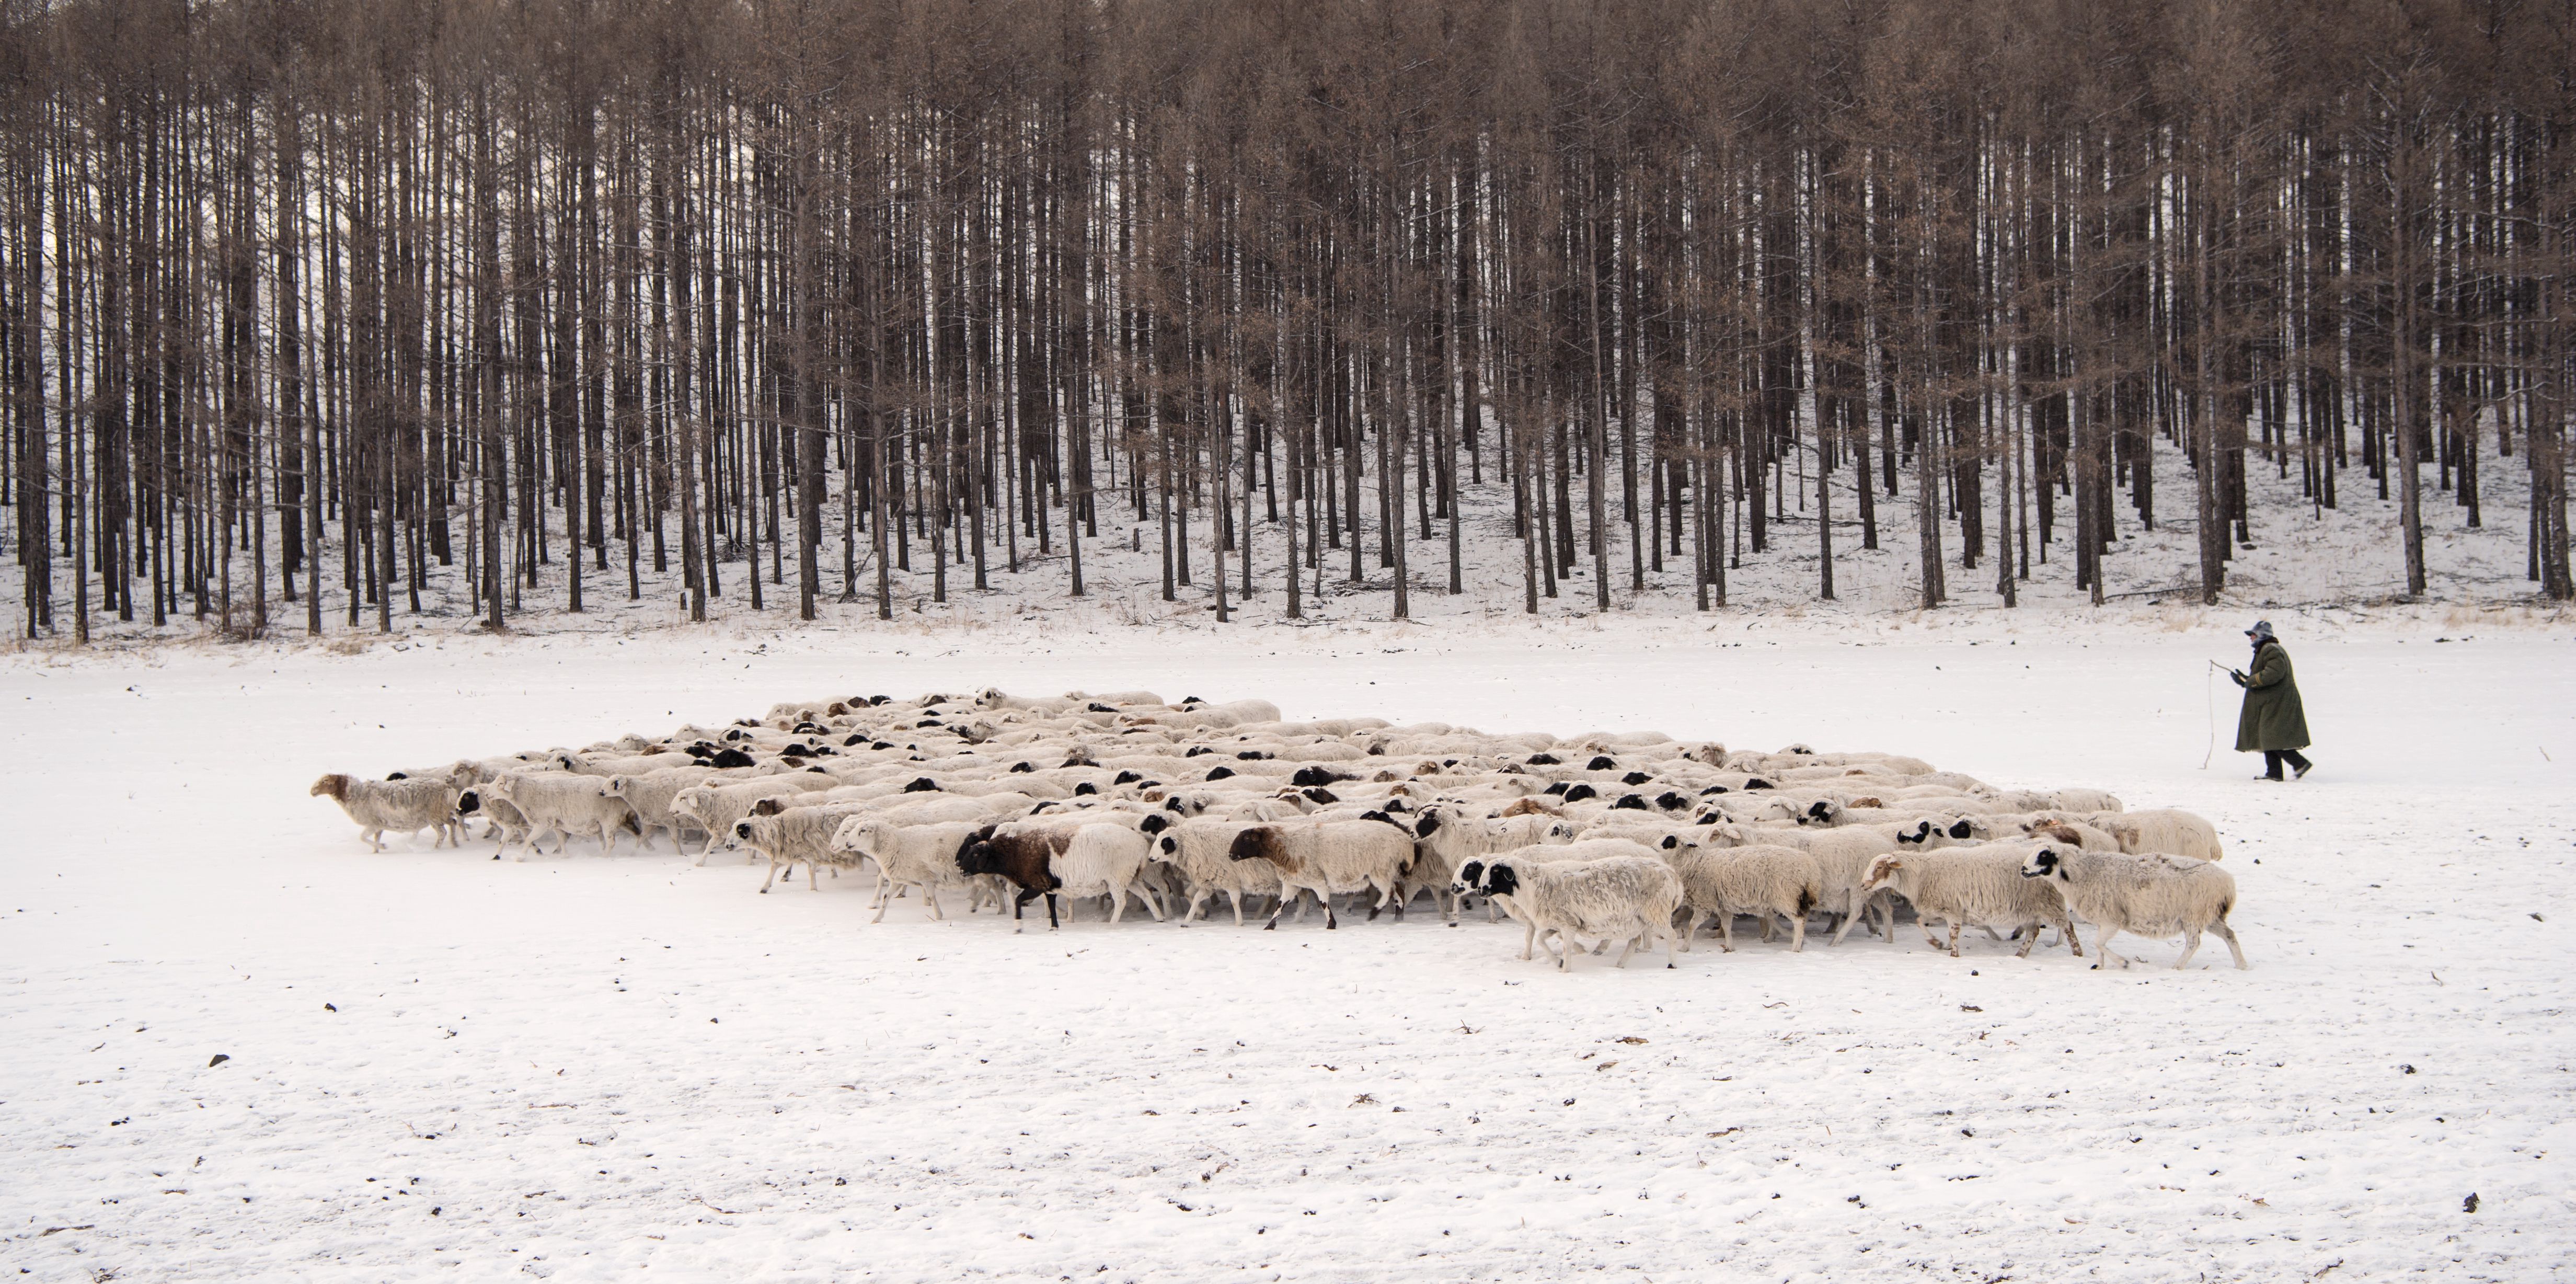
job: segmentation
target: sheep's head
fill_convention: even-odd
[[[1229,846],[1228,855],[1234,861],[1265,859],[1284,866],[1288,863],[1286,850],[1278,830],[1265,826],[1250,826],[1239,832]]]
[[[2057,850],[2050,846],[2042,846],[2030,854],[2025,860],[2020,871],[2024,878],[2063,878],[2063,862]]]
[[[1798,823],[1802,825],[1811,824],[1823,825],[1832,823],[1843,812],[1843,804],[1837,799],[1828,797],[1816,799],[1798,813]]]
[[[603,779],[598,790],[598,796],[604,798],[613,798],[624,797],[635,778],[627,776],[612,776]]]
[[[1901,828],[1895,835],[1895,841],[1901,845],[1928,845],[1936,831],[1930,821],[1919,819],[1911,825]]]
[[[454,808],[460,815],[470,815],[479,812],[482,808],[481,792],[477,789],[469,788],[458,793]]]
[[[1518,884],[1517,873],[1509,862],[1498,861],[1488,865],[1477,889],[1491,895],[1500,896],[1515,894]]]
[[[1861,890],[1865,892],[1874,891],[1889,884],[1905,866],[1901,858],[1891,855],[1880,855],[1871,861]]]
[[[1170,828],[1171,822],[1168,818],[1158,813],[1145,815],[1138,824],[1139,832],[1149,835],[1159,834]]]
[[[840,824],[831,840],[831,846],[838,850],[876,858],[889,849],[894,830],[892,825],[880,819],[865,817],[854,817]]]
[[[1583,801],[1599,797],[1599,792],[1587,783],[1578,783],[1566,788],[1562,796],[1563,800],[1569,803]]]
[[[1486,868],[1484,862],[1471,860],[1460,867],[1449,889],[1453,895],[1462,895],[1479,890]]]
[[[1427,839],[1440,829],[1446,817],[1446,808],[1436,804],[1422,810],[1413,828],[1416,838]]]
[[[752,840],[755,832],[755,822],[753,818],[747,817],[736,822],[731,828],[726,846],[732,848]]]
[[[1169,862],[1178,857],[1179,849],[1179,842],[1176,835],[1165,833],[1159,839],[1153,849],[1156,854],[1153,858]]]
[[[1971,838],[1991,836],[1991,830],[1984,822],[1960,813],[1951,813],[1953,820],[1943,829],[1951,839],[1964,841]]]
[[[961,842],[955,857],[956,868],[965,876],[999,875],[1004,872],[1002,856],[987,838],[970,835]]]
[[[328,796],[337,801],[345,797],[352,778],[342,773],[333,773],[321,776],[310,789],[308,796]]]

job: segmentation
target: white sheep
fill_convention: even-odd
[[[1792,935],[1792,952],[1803,952],[1807,916],[1822,900],[1824,877],[1817,857],[1791,847],[1761,844],[1722,848],[1682,843],[1661,853],[1682,879],[1687,916],[1681,934],[1683,949],[1704,923],[1713,918],[1721,929],[1722,951],[1734,952],[1732,920],[1741,913],[1763,919],[1766,939],[1773,915],[1786,922]]]
[[[1509,860],[1522,871],[1537,865],[1578,864],[1634,857],[1656,858],[1656,850],[1627,839],[1603,838],[1538,844],[1503,851],[1489,858],[1470,860],[1462,864],[1452,884],[1452,896],[1463,896],[1471,892],[1487,894],[1489,908],[1498,909],[1525,924],[1524,948],[1520,956],[1525,961],[1533,956],[1539,928],[1535,921],[1517,911],[1511,893],[1497,894],[1485,891],[1486,875],[1494,860]]]
[[[1153,847],[1152,838],[1136,829],[1119,824],[1093,823],[1077,828],[1061,852],[1051,857],[1050,870],[1059,882],[1058,894],[1068,897],[1109,896],[1111,923],[1119,922],[1129,896],[1143,900],[1158,922],[1164,918],[1163,907],[1150,888],[1141,884],[1138,878]]]
[[[833,846],[833,841],[842,825],[854,816],[868,814],[859,806],[850,804],[787,808],[768,814],[754,814],[735,822],[726,839],[727,847],[745,847],[770,860],[770,868],[758,892],[765,894],[781,869],[791,871],[797,863],[807,866],[810,890],[820,890],[817,876],[821,867],[856,868],[862,854]]]
[[[2153,809],[2136,811],[2042,812],[2040,818],[2078,821],[2112,835],[2126,854],[2158,853],[2208,861],[2222,860],[2223,848],[2213,824],[2201,816],[2177,809]]]
[[[979,833],[979,827],[962,821],[901,827],[876,816],[852,816],[842,821],[829,842],[841,852],[873,861],[881,872],[872,923],[882,921],[885,910],[900,889],[919,889],[932,919],[945,919],[936,893],[942,888],[960,886],[965,878],[956,861],[961,847]]]
[[[1247,826],[1237,834],[1228,851],[1231,860],[1263,860],[1278,869],[1283,899],[1264,927],[1273,931],[1280,915],[1301,891],[1312,891],[1325,906],[1328,931],[1338,927],[1331,899],[1335,893],[1374,891],[1379,895],[1368,916],[1373,920],[1391,903],[1400,918],[1404,910],[1395,895],[1414,853],[1410,833],[1394,825],[1374,820],[1307,821]]]
[[[1559,970],[1566,970],[1582,939],[1626,942],[1615,965],[1622,967],[1641,941],[1650,948],[1658,936],[1664,941],[1670,968],[1678,939],[1673,920],[1683,904],[1683,881],[1673,868],[1653,855],[1624,855],[1585,861],[1526,861],[1513,853],[1482,863],[1476,890],[1507,903],[1514,914],[1529,925],[1529,935],[1547,948]],[[1546,945],[1551,934],[1559,943]]]
[[[602,786],[604,795],[625,801],[635,817],[643,846],[649,849],[654,834],[659,831],[670,832],[676,849],[681,849],[681,820],[671,809],[680,791],[705,782],[713,775],[712,769],[681,765],[637,775],[622,774],[609,776]]]
[[[1459,869],[1470,860],[1532,845],[1560,845],[1573,842],[1577,836],[1575,824],[1558,816],[1542,813],[1503,817],[1478,817],[1465,814],[1459,804],[1444,802],[1425,806],[1413,822],[1417,854],[1406,874],[1406,889],[1425,887],[1449,899],[1443,911],[1447,922],[1457,922],[1460,896],[1453,887]]]
[[[1244,903],[1246,896],[1280,896],[1281,886],[1276,866],[1266,861],[1235,861],[1229,856],[1235,837],[1249,825],[1243,822],[1199,819],[1180,822],[1155,837],[1153,859],[1179,873],[1189,900],[1183,921],[1198,919],[1208,898],[1223,893],[1232,903],[1236,927],[1245,926]]]
[[[534,850],[543,836],[551,833],[558,838],[560,855],[575,835],[596,836],[605,854],[614,855],[616,836],[633,825],[634,813],[623,799],[605,794],[600,778],[565,772],[509,772],[459,795],[461,809],[469,798],[478,805],[483,798],[497,799],[517,809],[529,827],[517,860]]]
[[[1863,892],[1889,887],[1913,905],[1928,942],[1938,948],[1944,944],[1930,932],[1935,920],[1949,924],[1947,951],[1955,959],[1960,930],[1971,924],[2026,932],[2016,956],[2027,958],[2042,925],[2055,925],[2078,958],[2083,954],[2062,900],[2047,889],[2033,886],[2020,875],[2025,852],[2011,844],[1881,856],[1872,860]]]
[[[750,814],[753,807],[760,799],[781,797],[806,792],[811,787],[795,776],[769,776],[741,782],[687,786],[676,792],[671,805],[672,816],[689,821],[708,836],[694,863],[701,866],[737,821]]]
[[[2110,940],[2123,932],[2161,939],[2181,934],[2186,945],[2173,967],[2181,971],[2195,954],[2203,931],[2215,932],[2227,945],[2238,970],[2250,966],[2228,921],[2237,893],[2232,876],[2216,864],[2156,854],[2108,854],[2064,851],[2054,845],[2043,845],[2025,857],[2020,873],[2055,892],[2071,912],[2096,925],[2097,969],[2102,961],[2115,961],[2125,970],[2132,960],[2111,950]]]
[[[461,825],[455,816],[460,792],[444,778],[412,778],[373,782],[338,772],[319,777],[307,796],[329,796],[362,831],[362,840],[369,842],[373,852],[382,853],[384,832],[414,834],[423,829],[435,830],[434,846],[461,846]]]

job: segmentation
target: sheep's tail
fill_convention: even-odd
[[[1811,884],[1800,887],[1797,909],[1799,915],[1804,916],[1811,913],[1817,901],[1817,889]]]

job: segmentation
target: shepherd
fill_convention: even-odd
[[[2281,782],[2284,763],[2291,768],[2293,779],[2304,777],[2314,765],[2299,752],[2311,743],[2290,659],[2268,621],[2258,621],[2246,633],[2254,648],[2248,671],[2230,670],[2232,681],[2246,689],[2236,745],[2237,752],[2263,752],[2266,770],[2257,780]]]

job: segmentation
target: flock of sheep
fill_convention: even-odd
[[[1103,897],[1112,923],[1135,901],[1155,917],[1195,918],[1221,896],[1242,926],[1247,904],[1303,922],[1311,899],[1336,929],[1335,897],[1356,894],[1399,917],[1425,892],[1450,924],[1477,899],[1525,924],[1524,960],[1543,947],[1561,970],[1582,950],[1684,949],[1708,925],[1730,953],[1743,915],[1802,950],[1812,916],[1823,914],[1837,944],[1858,924],[1893,942],[1901,900],[1930,940],[1956,957],[1962,928],[2013,933],[2025,958],[2048,927],[2080,958],[2079,921],[2094,925],[2097,956],[2129,966],[2108,944],[2119,933],[2184,940],[2180,969],[2211,931],[2247,966],[2227,919],[2236,895],[2214,827],[2188,811],[2130,811],[2101,790],[2005,791],[1909,757],[1875,753],[1739,752],[1656,734],[1494,734],[1436,723],[1400,727],[1369,718],[1288,722],[1266,701],[1166,703],[1148,691],[1028,699],[988,689],[974,696],[870,697],[791,703],[729,725],[396,772],[381,781],[327,774],[311,790],[338,803],[379,852],[384,834],[437,830],[439,844],[459,844],[477,819],[506,851],[587,837],[611,852],[627,833],[647,848],[661,832],[702,863],[719,846],[770,862],[762,893],[784,872],[874,868],[876,922],[893,900],[917,892],[929,917],[943,918],[942,895],[962,892],[967,912],[1045,899],[1051,929],[1063,903]]]

